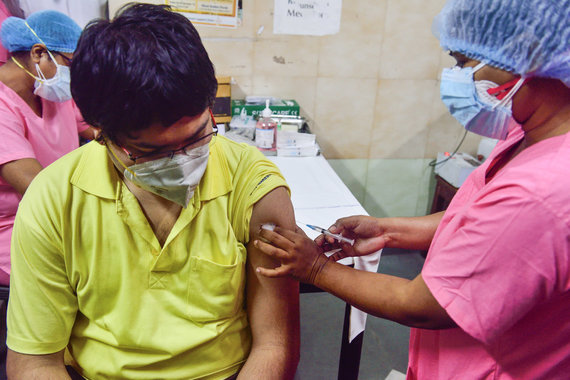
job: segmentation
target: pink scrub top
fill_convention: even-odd
[[[570,379],[570,133],[545,140],[526,148],[490,179],[486,179],[486,173],[495,160],[523,138],[523,130],[517,125],[511,129],[507,139],[499,143],[486,162],[472,173],[458,191],[444,215],[431,244],[422,273],[423,279],[436,299],[456,323],[458,328],[439,330],[412,329],[407,379]]]
[[[73,101],[58,103],[52,102],[42,99],[43,117],[37,116],[24,100],[5,84],[0,81],[0,165],[16,160],[26,158],[34,158],[44,167],[79,146],[78,132],[88,129],[88,125],[82,122],[82,118]],[[22,196],[0,176],[0,285],[10,272],[10,242],[13,224],[18,205]]]

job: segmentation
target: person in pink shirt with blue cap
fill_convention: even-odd
[[[258,267],[257,272],[269,277],[289,276],[315,285],[378,317],[389,319],[411,327],[407,379],[569,379],[570,372],[570,0],[449,0],[435,20],[434,29],[442,46],[458,61],[455,67],[443,70],[441,78],[441,97],[452,115],[469,131],[500,140],[488,159],[468,177],[445,212],[420,217],[388,218],[354,216],[341,219],[329,228],[330,232],[355,240],[354,246],[320,235],[314,243],[299,230],[293,231],[276,227],[274,232],[263,230],[260,236],[270,243],[256,240],[255,245],[267,254],[280,260],[282,265],[273,269]],[[412,280],[381,274],[358,271],[334,262],[342,257],[367,255],[385,247],[428,250],[426,261],[420,274]],[[343,248],[329,258],[323,253],[335,248]]]
[[[2,44],[9,52],[11,57],[0,69],[0,285],[8,285],[10,269],[10,242],[13,225],[18,205],[29,184],[41,169],[79,146],[79,132],[83,138],[92,138],[92,132],[89,126],[82,122],[82,117],[71,99],[69,66],[82,29],[69,17],[59,12],[48,10],[34,13],[26,19],[10,17],[3,21],[0,32]]]

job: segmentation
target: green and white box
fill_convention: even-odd
[[[279,99],[281,100],[272,101],[269,106],[273,114],[278,115],[299,116],[300,112],[299,104],[295,100],[289,99]],[[257,117],[265,108],[265,102],[261,103],[247,103],[245,99],[233,99],[231,102],[232,116],[239,115],[245,108],[246,115]]]

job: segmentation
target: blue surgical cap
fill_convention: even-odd
[[[434,20],[433,29],[443,48],[456,52],[498,68],[524,76],[533,76],[560,79],[570,88],[570,0],[448,0],[441,12]]]
[[[32,13],[26,20],[16,17],[8,17],[2,24],[0,33],[2,43],[9,52],[26,51],[30,51],[34,44],[44,44],[48,50],[67,53],[71,53],[75,51],[79,37],[82,31],[78,24],[65,14],[52,10],[45,10]]]

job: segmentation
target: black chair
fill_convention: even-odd
[[[0,313],[3,319],[2,318],[2,323],[1,327],[5,330],[6,326],[6,312],[9,296],[10,289],[9,286],[4,286],[0,285]]]
[[[338,374],[338,380],[357,380],[358,378],[364,332],[360,333],[353,341],[349,343],[349,331],[351,306],[347,303],[345,307],[345,311],[342,336]],[[300,286],[300,293],[311,293],[324,292],[321,289],[312,285],[301,283]]]
[[[0,367],[4,367],[7,350],[6,341],[7,334],[6,317],[7,308],[9,296],[9,286],[0,286],[0,360],[1,364]],[[0,373],[0,379],[6,379],[6,374],[4,373]],[[2,372],[4,372],[4,368],[2,368]]]

